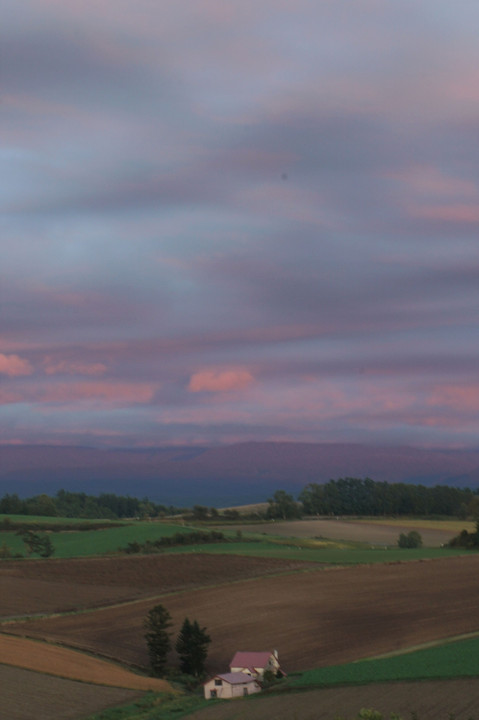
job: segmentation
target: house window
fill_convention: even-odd
[[[248,689],[249,688],[245,687],[243,689],[243,695],[246,696],[248,695]]]
[[[222,679],[219,678],[215,678],[215,686],[222,686]]]
[[[217,691],[215,689],[211,689],[210,692],[210,697],[212,698],[216,698],[217,696]]]

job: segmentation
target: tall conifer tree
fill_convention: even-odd
[[[205,628],[201,628],[196,620],[192,622],[186,617],[176,642],[176,649],[180,657],[180,668],[183,673],[199,677],[203,676],[208,649],[211,639],[207,633]]]

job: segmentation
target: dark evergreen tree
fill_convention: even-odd
[[[191,623],[187,617],[184,621],[176,642],[176,649],[180,658],[180,668],[183,673],[197,677],[201,677],[203,675],[209,645],[211,641],[210,637],[206,632],[206,628],[201,628],[196,620]]]
[[[171,616],[167,609],[161,605],[155,605],[148,613],[144,623],[144,627],[147,631],[144,636],[147,644],[152,673],[156,676],[163,677],[165,673],[167,662],[167,655],[171,648],[171,635],[168,631],[171,626]]]

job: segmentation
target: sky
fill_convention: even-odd
[[[1,274],[0,385],[2,442],[106,446],[212,445],[258,440],[478,448],[479,426],[479,6],[476,0],[357,0],[38,0],[3,0],[1,31]]]

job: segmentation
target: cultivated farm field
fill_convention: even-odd
[[[413,529],[420,533],[425,547],[438,547],[448,542],[464,528],[472,532],[474,528],[474,523],[461,521],[440,521],[400,519],[390,519],[376,518],[372,519],[320,518],[309,518],[300,520],[267,522],[240,526],[241,530],[246,532],[260,533],[265,535],[301,538],[326,538],[336,540],[359,542],[385,546],[396,546],[399,533],[407,533]]]
[[[479,716],[479,679],[453,679],[455,680],[416,682],[392,682],[356,687],[328,688],[316,689],[299,694],[295,693],[259,696],[249,699],[236,701],[233,708],[229,702],[207,707],[188,716],[188,720],[264,720],[269,717],[278,720],[332,720],[340,715],[344,718],[356,718],[360,708],[373,708],[382,713],[383,718],[389,718],[392,712],[398,714],[405,720],[416,717],[423,720],[476,720]]]
[[[7,662],[17,667],[23,668],[66,678],[74,678],[79,681],[101,685],[119,687],[145,691],[150,690],[169,692],[172,688],[165,680],[136,674],[116,664],[102,660],[93,656],[56,645],[41,643],[26,639],[0,633],[0,663]]]
[[[85,717],[90,714],[131,701],[139,697],[138,691],[103,686],[68,680],[6,665],[0,665],[1,704],[3,717],[13,720],[29,720],[33,717],[43,720],[75,720],[79,717]]]
[[[210,587],[197,586],[174,592],[168,591],[149,598],[89,612],[5,625],[7,632],[63,643],[142,667],[147,661],[142,635],[142,622],[151,605],[161,601],[170,611],[177,631],[184,617],[194,617],[207,627],[212,638],[208,672],[218,672],[225,668],[236,649],[277,647],[286,672],[346,662],[478,630],[479,604],[479,554],[465,557],[384,565],[358,566],[326,570],[312,566],[298,571],[220,584]],[[190,562],[192,573],[197,562],[210,562],[219,579],[231,558],[222,556],[182,555],[183,562]],[[160,556],[158,569],[168,556]]]
[[[148,671],[143,621],[150,607],[160,602],[170,611],[173,621],[172,633],[175,637],[185,616],[197,620],[207,628],[212,639],[207,666],[208,673],[225,671],[235,650],[278,648],[283,668],[289,673],[339,664],[479,631],[479,554],[440,550],[445,532],[454,536],[455,528],[391,523],[333,520],[308,520],[243,527],[243,542],[178,548],[151,555],[144,555],[8,560],[0,564],[0,630],[4,641],[0,669],[21,673],[6,666],[28,664],[15,658],[14,643],[33,642],[40,652],[24,651],[24,656],[35,655],[40,664],[34,666],[37,671],[55,672],[50,648],[63,653],[60,671],[69,681],[38,674],[33,689],[56,679],[60,684],[82,678],[93,699],[98,696],[98,710],[110,701],[100,696],[69,660],[69,647],[77,650],[73,655],[116,661],[126,669]],[[334,527],[343,539],[345,530],[362,533],[361,542],[375,543],[374,532],[390,532],[390,546],[395,544],[398,534],[412,528],[419,529],[429,546],[420,551],[378,550],[341,545],[334,552],[306,546],[308,538],[334,536]],[[327,709],[326,690],[301,691],[301,711],[296,713],[298,720],[328,720],[340,711],[345,713],[344,690],[351,693],[351,715],[355,715],[361,706],[378,704],[382,696],[379,685],[360,688],[328,689],[328,697],[342,700],[332,715],[318,714],[318,704]],[[292,695],[274,698],[265,696],[244,704],[247,714],[242,714],[242,701],[234,704],[237,718],[292,717],[284,714]],[[232,717],[225,706],[211,706],[193,717],[211,720]],[[62,700],[57,711],[47,709],[42,717],[83,719],[88,712],[79,700],[77,713],[62,715]],[[14,720],[31,720],[31,716],[12,700],[2,703]],[[445,684],[422,694],[423,706],[434,708]],[[456,701],[448,708],[459,720],[477,717],[472,713],[460,715],[467,706]],[[266,528],[275,534],[248,544],[249,532],[266,533]],[[82,534],[90,551],[99,530]],[[420,713],[420,720],[442,720],[441,714]],[[390,711],[404,712],[393,698],[402,699],[391,693]],[[467,680],[469,696],[479,691],[475,680]],[[126,689],[128,680],[113,680]],[[454,696],[451,683],[448,698]],[[52,693],[52,708],[57,707]],[[80,537],[77,547],[82,555]]]
[[[308,565],[301,561],[270,558],[245,558],[240,556],[216,557],[198,553],[193,555],[173,554],[87,558],[9,561],[0,565],[0,578],[2,589],[0,600],[0,621],[12,616],[65,612],[108,605],[202,587],[295,570]]]

